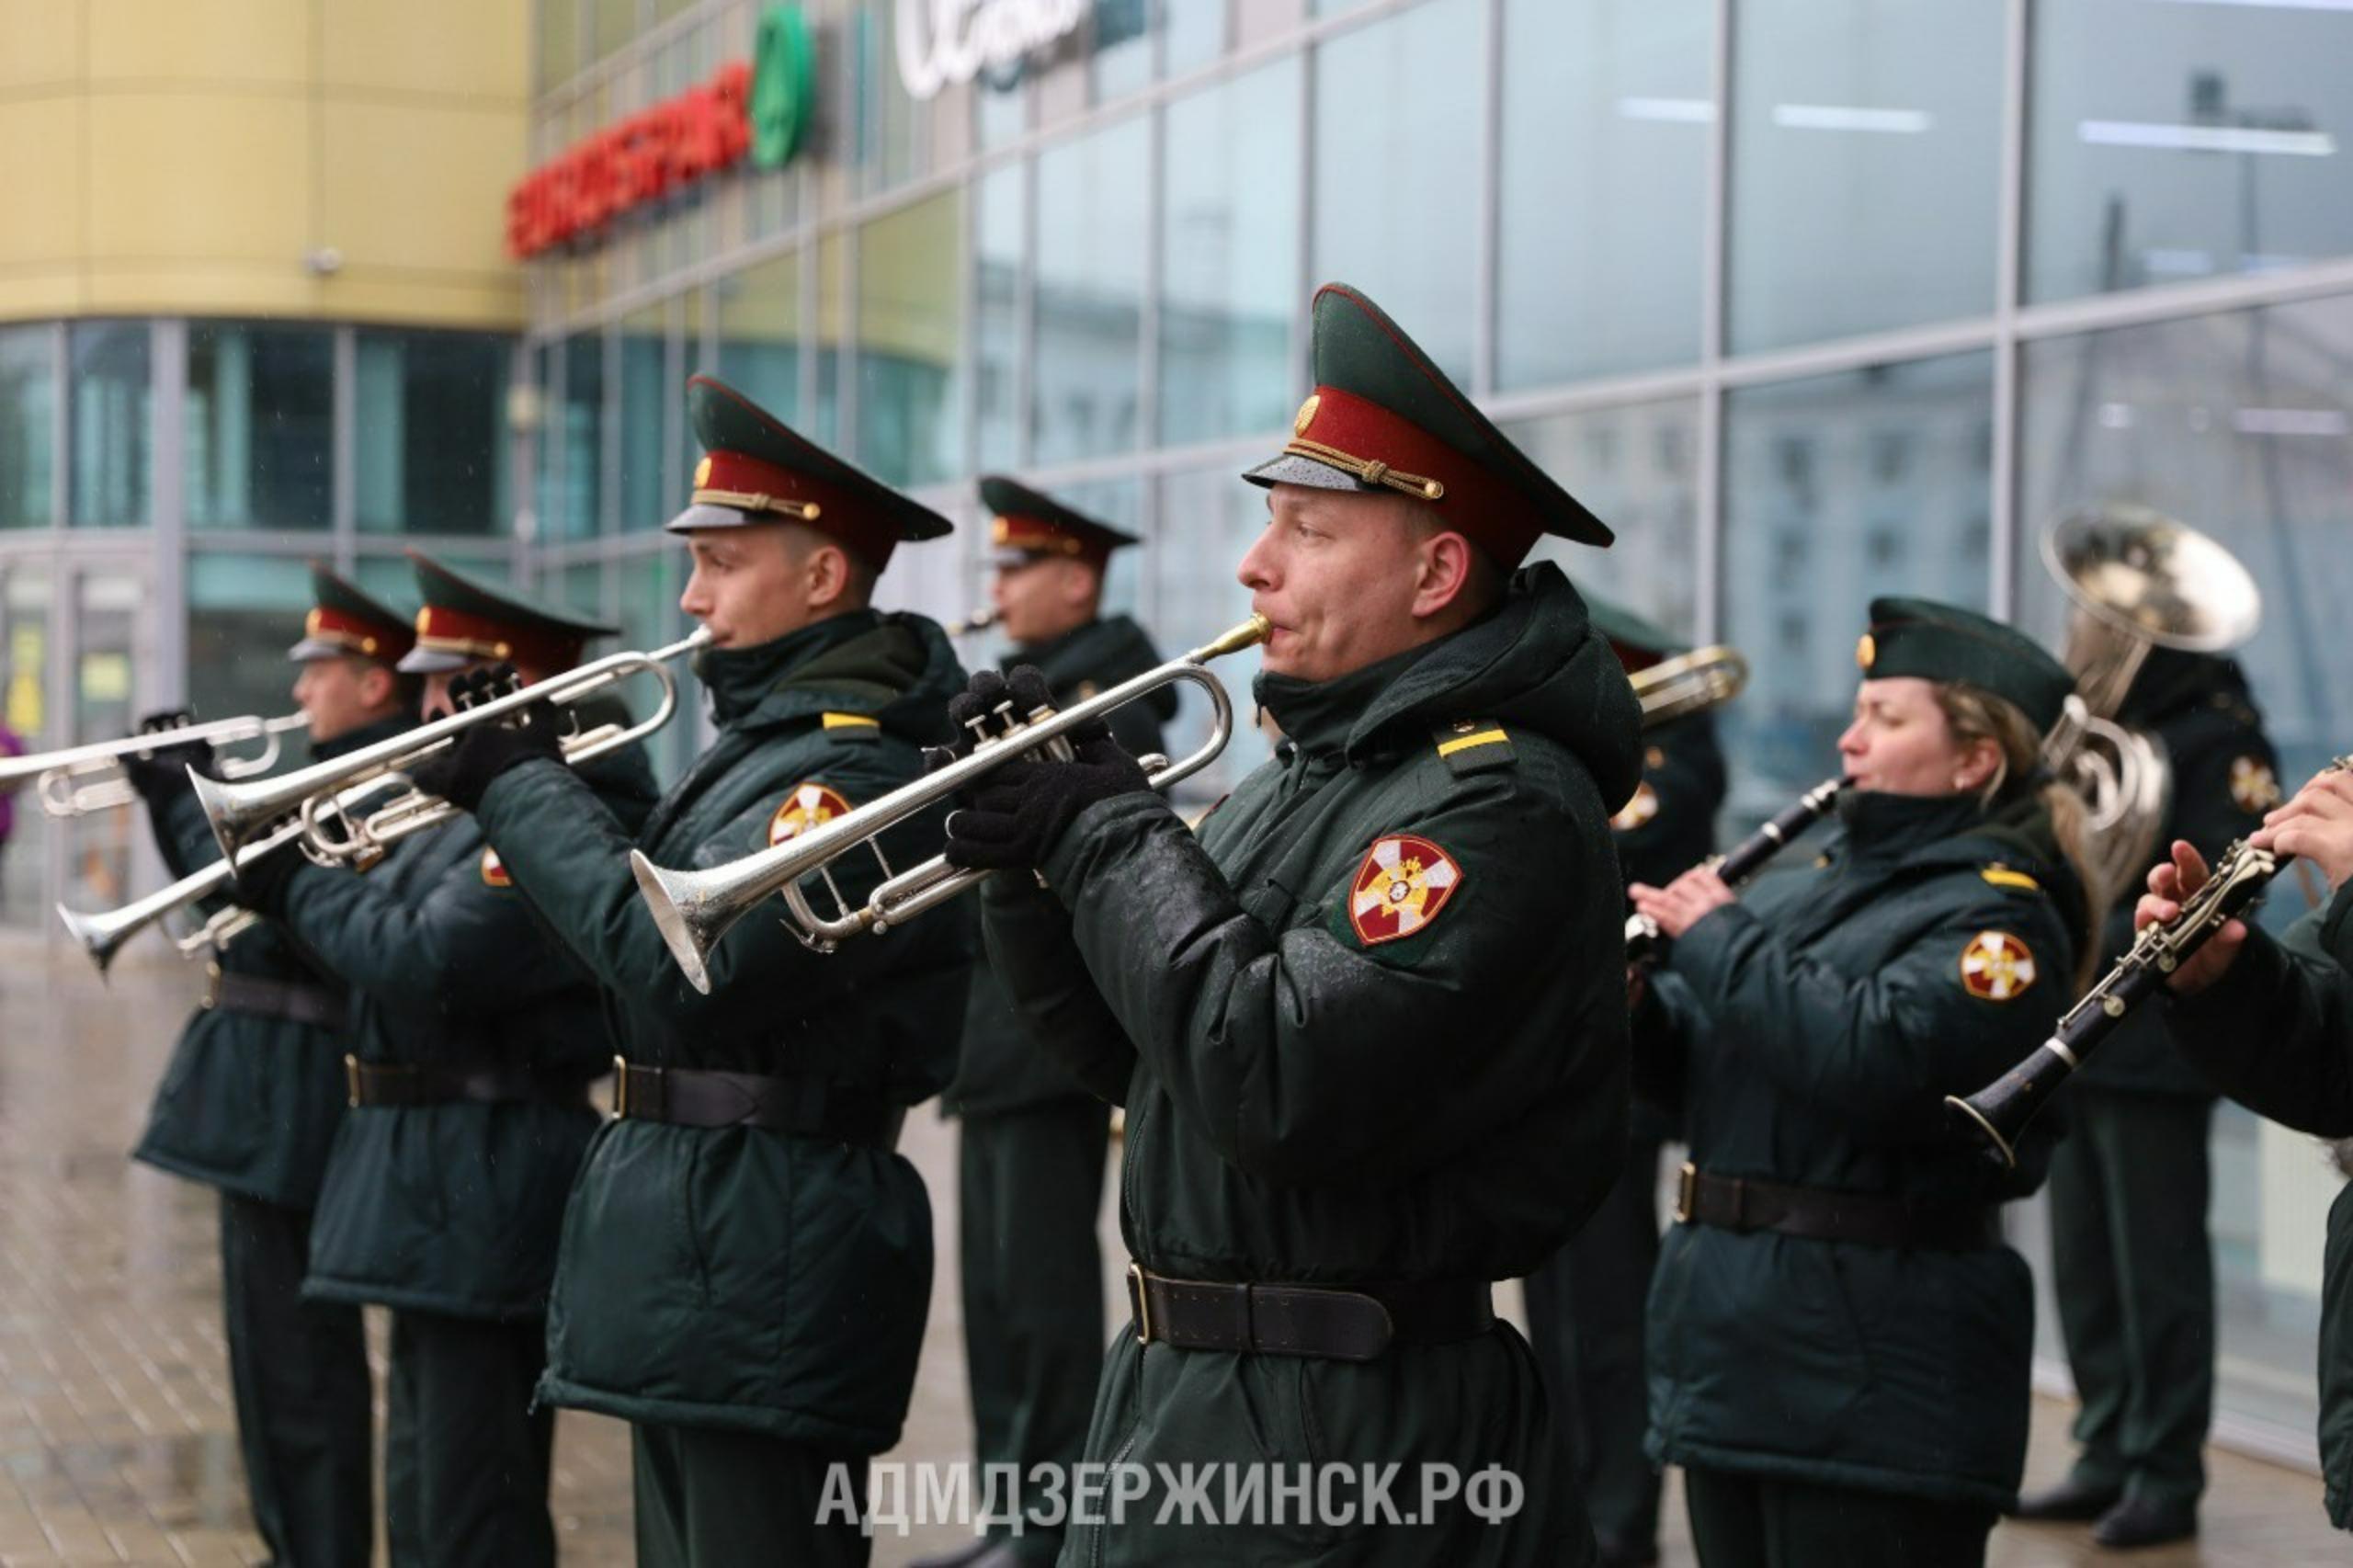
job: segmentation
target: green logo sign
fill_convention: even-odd
[[[809,28],[800,5],[779,5],[769,7],[759,19],[754,53],[752,88],[748,111],[752,132],[750,151],[753,164],[763,170],[784,166],[796,151],[809,121],[814,89],[813,50]]]

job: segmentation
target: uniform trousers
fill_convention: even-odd
[[[1710,1470],[1686,1469],[1686,1490],[1695,1548],[1702,1568],[1861,1568],[1865,1564],[1908,1568],[1982,1568],[1995,1513],[1987,1506],[1911,1497]]]

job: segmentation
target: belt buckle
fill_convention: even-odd
[[[626,1119],[629,1114],[629,1086],[630,1081],[629,1063],[625,1056],[617,1053],[612,1059],[616,1081],[613,1113],[614,1119]]]
[[[1147,1278],[1140,1264],[1131,1260],[1128,1269],[1129,1283],[1133,1293],[1138,1341],[1140,1346],[1153,1343]]]
[[[1681,1164],[1677,1177],[1677,1197],[1673,1217],[1676,1223],[1688,1223],[1692,1221],[1697,1174],[1696,1164],[1690,1160]]]
[[[210,1010],[218,1006],[222,996],[223,971],[216,960],[206,964],[206,984],[199,1006],[204,1009]]]
[[[360,1062],[356,1053],[347,1051],[343,1058],[347,1079],[347,1107],[358,1109],[361,1105],[361,1076]]]

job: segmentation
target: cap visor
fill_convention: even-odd
[[[1362,492],[1369,488],[1352,474],[1313,459],[1288,452],[1243,473],[1242,477],[1247,482],[1267,488],[1279,483],[1296,484],[1318,489]]]
[[[737,508],[711,504],[691,505],[665,523],[665,531],[682,534],[706,530],[733,528],[766,521],[773,522],[787,520],[777,515],[756,515]]]
[[[290,648],[287,656],[290,661],[299,663],[348,655],[352,651],[338,644],[315,638],[306,637]]]
[[[446,673],[462,668],[473,661],[468,655],[448,651],[414,647],[394,666],[402,674],[428,675]]]

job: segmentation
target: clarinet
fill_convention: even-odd
[[[1732,888],[1743,886],[1763,869],[1768,862],[1831,809],[1847,781],[1839,776],[1818,784],[1735,846],[1711,862],[1722,879]],[[1652,956],[1661,942],[1661,931],[1650,917],[1638,914],[1629,916],[1625,926],[1626,958],[1631,964]]]
[[[2183,903],[2174,921],[2146,926],[2138,933],[2131,949],[2058,1022],[2051,1037],[2017,1066],[1968,1097],[1947,1096],[1945,1102],[1962,1131],[1985,1142],[1989,1157],[2006,1169],[2017,1166],[2016,1145],[2026,1126],[2098,1045],[2184,962],[2256,901],[2271,881],[2296,857],[2234,840],[2223,852],[2206,884]],[[2353,768],[2353,756],[2337,758],[2325,772]]]

